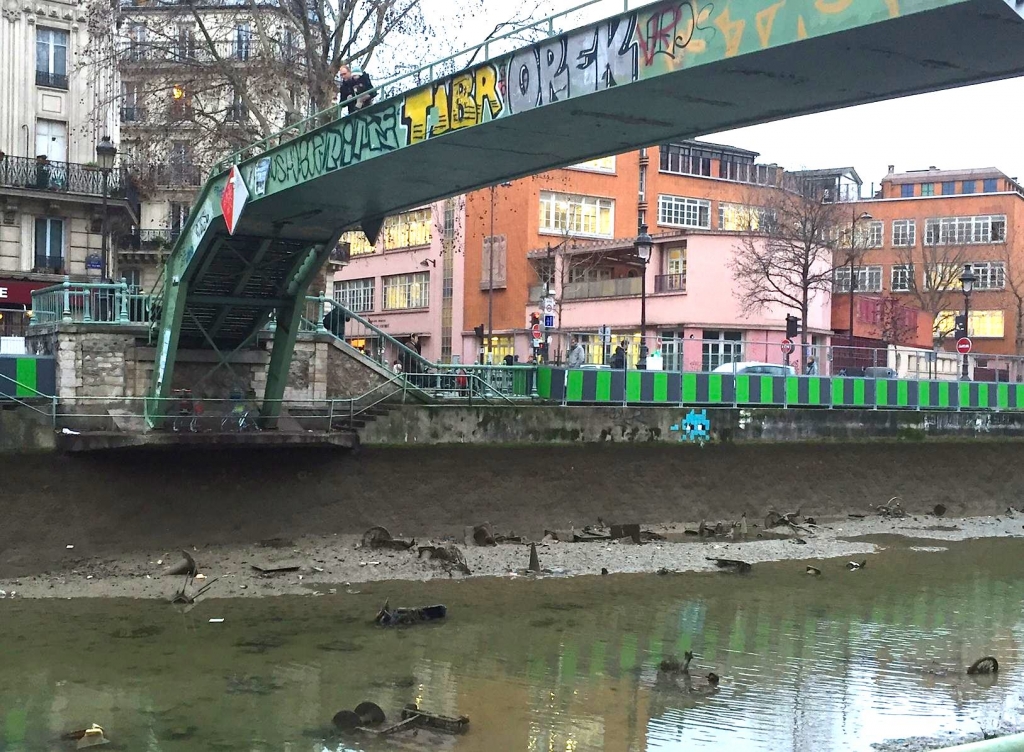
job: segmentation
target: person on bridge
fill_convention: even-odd
[[[341,66],[339,73],[341,78],[339,89],[341,103],[352,100],[348,105],[348,110],[350,114],[371,104],[377,93],[372,91],[368,94],[362,94],[374,88],[369,75],[356,66]]]

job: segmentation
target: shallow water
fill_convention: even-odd
[[[99,722],[115,744],[104,749],[295,751],[390,749],[514,750],[558,752],[722,749],[740,752],[870,750],[873,742],[951,730],[974,731],[1021,719],[1024,681],[1021,658],[1024,541],[989,540],[950,544],[941,552],[912,550],[910,543],[895,544],[861,571],[848,572],[840,561],[825,562],[822,578],[807,577],[800,562],[756,566],[750,575],[702,574],[383,584],[340,587],[337,596],[205,601],[186,615],[161,602],[0,600],[0,751],[72,749],[74,744],[53,741],[63,732]],[[408,701],[439,714],[470,716],[471,728],[463,737],[417,736],[383,742],[360,737],[323,741],[333,713],[371,699],[395,717]],[[713,696],[694,695],[657,679],[658,662],[689,649],[696,653],[700,671],[721,674],[721,690]],[[374,628],[369,621],[386,596],[393,605],[448,604],[449,620],[397,631]],[[998,656],[1002,670],[994,683],[965,676],[963,666],[989,653]],[[945,677],[925,672],[928,666],[950,669]]]

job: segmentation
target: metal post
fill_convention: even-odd
[[[488,282],[488,319],[486,357],[488,363],[493,363],[493,307],[494,261],[495,199],[495,188],[493,184],[490,188],[490,231],[488,259],[489,263]]]
[[[129,324],[128,305],[128,287],[126,279],[122,277],[120,290],[119,324]]]
[[[108,278],[109,267],[108,260],[108,195],[109,169],[102,169],[102,229],[101,246],[102,266],[102,277],[101,282],[106,282]]]
[[[70,280],[68,276],[64,276],[63,286],[63,309],[61,317],[62,321],[65,322],[70,323],[72,319],[70,309]]]
[[[647,366],[648,347],[646,338],[647,334],[646,329],[646,276],[648,261],[644,259],[641,272],[641,341],[638,368],[640,370],[646,370]]]
[[[317,298],[315,330],[319,334],[326,333],[327,330],[323,323],[325,316],[325,305],[326,301],[325,292],[322,290]]]
[[[964,322],[965,328],[964,330],[965,336],[969,338],[969,297],[970,293],[964,291]],[[962,362],[962,367],[961,380],[969,380],[969,354],[964,352]]]

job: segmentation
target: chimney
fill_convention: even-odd
[[[889,166],[888,164],[888,174],[893,174],[895,169],[895,165],[890,164]]]

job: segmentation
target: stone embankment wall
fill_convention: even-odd
[[[890,440],[918,441],[942,439],[975,440],[1024,438],[1024,414],[1015,413],[894,410],[826,410],[774,408],[742,409],[725,408],[633,407],[486,406],[472,407],[404,405],[370,423],[360,431],[362,445],[499,444],[551,443],[556,444],[615,443],[678,443],[797,442]]]

